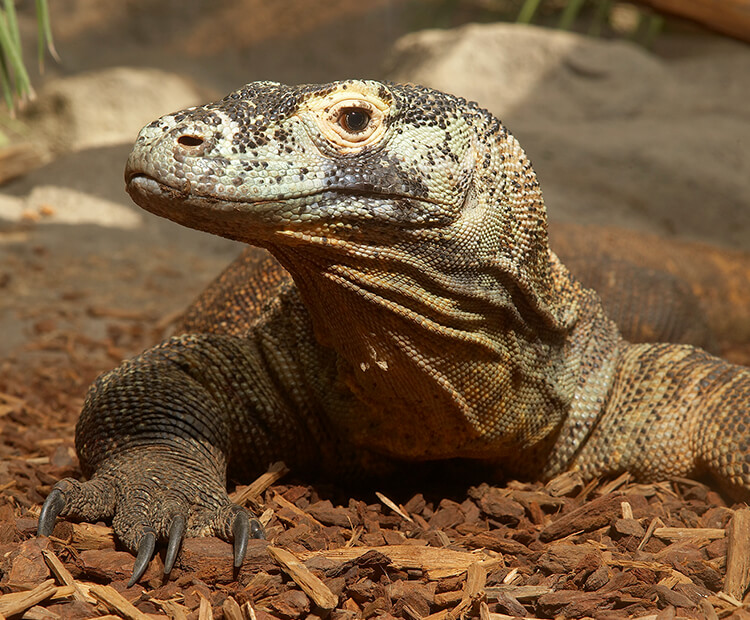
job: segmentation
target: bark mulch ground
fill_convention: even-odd
[[[60,477],[81,475],[73,447],[74,424],[87,386],[97,373],[156,339],[154,333],[126,317],[114,317],[108,335],[100,342],[40,327],[21,358],[0,363],[0,615],[36,619],[112,617],[133,618],[333,618],[460,618],[559,617],[750,618],[742,602],[750,577],[750,516],[745,506],[732,506],[712,488],[687,479],[637,485],[626,474],[615,480],[583,482],[574,474],[565,474],[546,484],[510,481],[504,486],[478,484],[442,495],[431,486],[393,495],[365,491],[353,498],[340,489],[294,483],[278,463],[250,486],[234,489],[234,497],[260,514],[269,539],[251,541],[242,569],[232,571],[231,545],[213,538],[187,539],[169,579],[163,578],[163,550],[137,585],[127,588],[134,557],[118,547],[107,524],[58,523],[51,538],[34,537],[39,504]]]

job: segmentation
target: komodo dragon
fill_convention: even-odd
[[[296,471],[351,478],[388,472],[398,463],[454,458],[476,459],[496,472],[545,478],[570,468],[589,478],[628,470],[642,479],[709,474],[738,496],[750,490],[750,369],[731,364],[685,344],[628,344],[603,312],[597,295],[579,284],[548,248],[546,213],[535,173],[518,143],[498,120],[473,103],[423,87],[351,80],[324,85],[289,86],[268,82],[251,83],[220,101],[162,117],[142,130],[126,167],[127,191],[141,207],[185,225],[265,248],[274,258],[246,254],[212,286],[186,318],[189,333],[171,338],[98,378],[87,396],[77,428],[76,446],[87,481],[61,480],[46,499],[39,520],[39,534],[50,534],[58,515],[87,520],[111,518],[118,538],[137,554],[132,583],[142,575],[159,539],[167,542],[165,573],[172,568],[182,537],[212,534],[234,542],[235,566],[241,565],[249,535],[262,536],[260,524],[227,498],[226,476],[249,477],[281,458]]]

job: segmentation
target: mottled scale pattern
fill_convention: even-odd
[[[521,147],[500,121],[476,104],[419,86],[352,80],[323,85],[287,86],[267,81],[250,84],[220,101],[163,117],[142,130],[126,167],[127,189],[139,206],[182,224],[257,246],[271,254],[246,251],[187,312],[180,334],[101,377],[88,395],[77,431],[77,448],[90,482],[63,481],[64,514],[91,519],[113,517],[118,537],[135,549],[150,527],[163,539],[176,515],[188,519],[188,534],[217,533],[228,538],[227,517],[235,510],[225,493],[226,474],[246,478],[260,472],[272,460],[283,459],[301,475],[311,471],[334,477],[384,474],[404,463],[461,457],[483,462],[491,473],[547,477],[573,467],[589,477],[629,471],[644,479],[709,474],[738,495],[750,489],[748,436],[750,372],[688,346],[628,344],[605,315],[596,294],[580,285],[549,249],[546,214],[539,183]]]

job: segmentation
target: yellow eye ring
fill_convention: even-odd
[[[369,146],[376,144],[385,134],[386,126],[385,119],[390,109],[390,104],[379,98],[375,93],[357,92],[342,89],[308,103],[308,111],[313,114],[322,135],[342,154],[354,154]]]
[[[383,113],[368,101],[361,99],[353,99],[349,98],[338,102],[325,111],[322,121],[326,135],[330,140],[335,135],[333,142],[344,147],[353,147],[367,141],[382,125]]]

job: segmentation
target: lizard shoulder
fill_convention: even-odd
[[[243,334],[263,314],[268,304],[285,290],[294,286],[290,275],[267,251],[256,248],[247,248],[215,279],[187,309],[178,326],[178,331],[185,333],[196,333],[200,332],[233,335]]]

